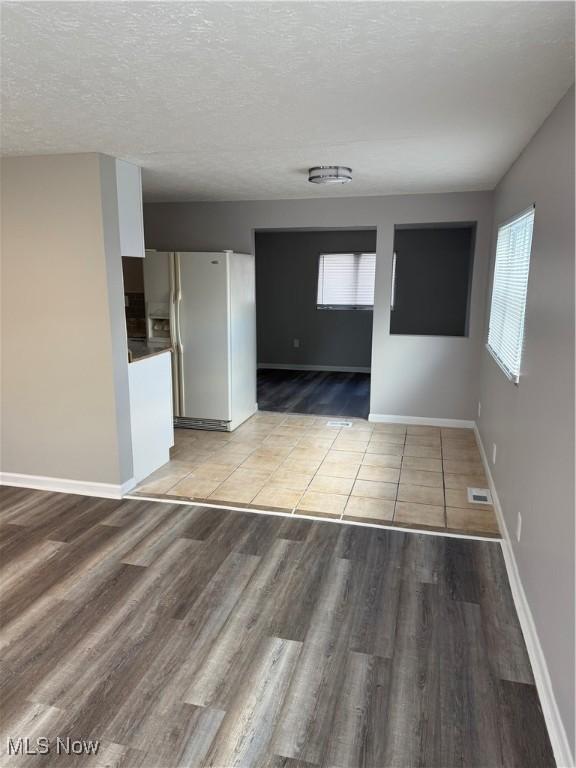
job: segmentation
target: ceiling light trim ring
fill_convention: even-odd
[[[308,180],[310,183],[323,184],[343,184],[352,181],[352,169],[346,166],[328,165],[322,165],[309,168],[308,173]]]

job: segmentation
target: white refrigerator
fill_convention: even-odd
[[[234,430],[257,410],[256,380],[256,342],[255,265],[254,256],[231,251],[213,252],[147,252],[144,262],[145,295],[149,328],[154,327],[155,319],[164,315],[169,321],[170,339],[173,350],[173,397],[175,426],[230,431]]]

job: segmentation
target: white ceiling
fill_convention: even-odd
[[[404,2],[47,2],[2,4],[3,154],[26,154],[98,151],[128,159],[142,166],[147,200],[231,200],[370,195],[488,189],[493,187],[571,84],[574,76],[574,4],[570,2]],[[307,183],[306,168],[319,164],[351,165],[355,180],[344,187],[321,187]]]

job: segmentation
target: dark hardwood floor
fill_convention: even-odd
[[[353,373],[260,369],[258,373],[258,405],[260,410],[269,410],[283,412],[367,418],[369,413],[370,387],[370,373]]]
[[[187,766],[294,768],[312,766],[391,768],[473,766],[488,768],[542,768],[555,765],[498,544],[146,501],[116,501],[3,487],[0,494],[2,513],[2,640],[1,749],[6,751],[6,737],[101,739],[98,757],[64,758],[55,754],[1,760],[2,765],[148,766],[152,768]]]

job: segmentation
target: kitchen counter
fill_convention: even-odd
[[[169,351],[169,348],[160,349],[152,348],[151,353],[134,359],[132,364],[128,365],[128,372],[130,399],[130,418],[131,424],[134,479],[137,483],[170,460],[170,448],[174,444],[172,395],[171,355],[162,353]]]
[[[167,351],[172,351],[172,347],[168,344],[164,347],[153,346],[149,346],[146,341],[139,341],[129,340],[128,345],[128,358],[130,363],[146,358],[155,356],[163,353]]]

